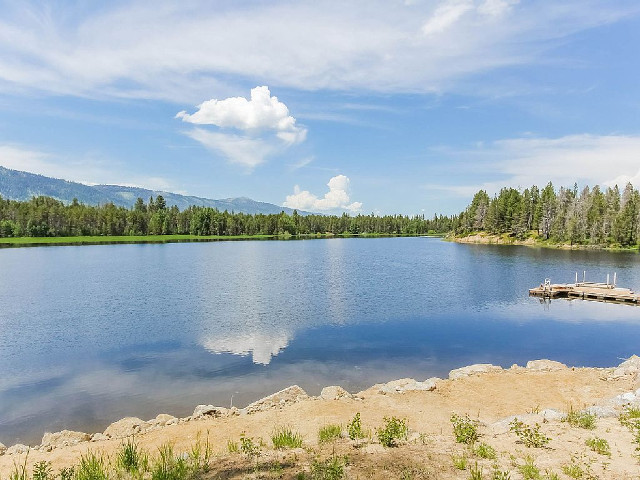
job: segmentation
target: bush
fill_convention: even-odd
[[[607,440],[600,438],[596,437],[592,438],[586,440],[585,443],[591,450],[597,453],[602,455],[611,456],[610,447]]]
[[[384,417],[385,426],[377,430],[377,435],[380,442],[383,446],[388,447],[397,446],[398,440],[407,440],[408,428],[405,420],[394,417],[388,418]]]
[[[291,428],[287,427],[279,427],[272,433],[271,438],[273,445],[274,449],[299,448],[302,446],[303,440],[301,435],[297,432],[293,432]]]
[[[341,426],[336,424],[329,424],[320,428],[318,435],[318,442],[321,444],[336,440],[340,437],[342,430]]]
[[[456,414],[453,414],[450,419],[451,423],[452,423],[454,435],[456,439],[456,442],[466,444],[473,444],[479,439],[478,428],[478,423],[470,419],[468,415],[462,417]]]
[[[347,431],[350,439],[353,440],[361,439],[365,437],[365,435],[362,429],[360,413],[358,412],[351,421],[347,425]]]
[[[548,444],[551,439],[539,432],[540,425],[536,423],[533,427],[517,420],[517,418],[510,423],[510,430],[514,432],[522,443],[527,447],[541,448]]]
[[[32,480],[48,480],[53,478],[52,471],[51,463],[46,461],[41,461],[34,464],[32,476]]]
[[[495,449],[491,446],[485,443],[481,443],[474,449],[474,453],[481,458],[486,459],[496,459],[497,455]]]
[[[592,414],[582,411],[576,411],[571,408],[567,415],[563,417],[562,422],[566,422],[573,427],[578,427],[580,428],[592,430],[596,428],[596,415]]]
[[[335,455],[324,461],[313,461],[311,468],[311,480],[339,480],[344,478],[344,461]]]

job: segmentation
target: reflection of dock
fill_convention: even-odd
[[[614,282],[609,284],[609,274],[606,283],[588,282],[583,280],[583,282],[578,282],[576,273],[576,282],[572,284],[552,284],[548,278],[541,286],[529,289],[529,295],[547,298],[561,298],[593,300],[598,301],[639,305],[640,299],[639,295],[627,288],[621,288],[616,286],[616,277],[614,273]]]

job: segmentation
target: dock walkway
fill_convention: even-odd
[[[544,284],[529,290],[529,295],[547,298],[561,298],[593,300],[599,301],[620,303],[640,305],[640,296],[628,288],[621,288],[611,284],[605,283],[585,282],[570,284],[553,284],[547,279]]]

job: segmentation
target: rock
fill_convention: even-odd
[[[0,443],[0,455],[2,455],[6,452],[7,448],[4,444]]]
[[[558,421],[562,420],[565,416],[565,414],[564,413],[554,409],[545,409],[541,411],[540,410],[540,414],[543,418],[543,420],[554,421]]]
[[[193,419],[197,419],[205,417],[211,417],[216,418],[226,416],[228,416],[228,409],[222,407],[218,407],[211,405],[198,405],[194,410],[193,414],[191,418]]]
[[[541,414],[527,413],[529,414],[513,415],[507,417],[495,422],[489,426],[493,434],[504,434],[510,432],[510,423],[516,419],[526,424],[532,425],[536,424],[541,424],[545,421],[545,417]]]
[[[325,400],[337,400],[343,398],[354,398],[351,394],[340,386],[328,386],[323,388],[321,392],[320,397]]]
[[[527,362],[526,367],[528,370],[537,371],[555,371],[562,370],[568,368],[565,364],[559,362],[546,359],[540,359]]]
[[[585,409],[584,411],[590,415],[594,415],[598,418],[611,418],[618,417],[618,412],[614,408],[606,406],[592,406]]]
[[[64,446],[76,445],[83,442],[89,441],[91,437],[89,434],[82,432],[63,430],[62,431],[53,433],[45,433],[42,439],[41,444],[42,447],[50,446],[54,448]]]
[[[633,404],[640,402],[640,399],[636,396],[634,392],[628,392],[621,394],[614,397],[607,402],[610,405],[618,406],[622,406],[626,405]]]
[[[6,449],[6,455],[23,454],[28,453],[30,449],[30,447],[26,445],[22,444],[16,444]]]
[[[437,382],[441,379],[434,377],[421,382],[411,378],[407,378],[391,381],[385,384],[378,384],[373,387],[378,393],[384,394],[403,393],[407,391],[431,391],[435,389]]]
[[[502,367],[489,364],[476,364],[464,367],[450,371],[449,375],[449,379],[452,380],[469,377],[469,376],[476,375],[484,374],[492,372],[503,371]]]
[[[231,416],[236,416],[240,415],[241,412],[240,411],[237,407],[231,407],[228,412],[228,415]]]
[[[276,408],[280,408],[309,398],[307,394],[303,389],[296,385],[293,385],[273,394],[257,401],[249,405],[243,409],[244,412],[249,413],[268,410]]]
[[[164,426],[168,424],[168,422],[172,421],[177,420],[177,418],[171,415],[165,414],[159,414],[153,419],[152,419],[148,422],[150,425],[159,426]]]
[[[122,438],[141,433],[150,426],[148,423],[136,417],[126,417],[108,426],[103,434],[111,438]]]
[[[618,367],[614,369],[613,373],[611,374],[611,378],[620,378],[624,377],[628,375],[637,378],[638,374],[640,370],[640,359],[637,355],[633,355],[628,359],[621,363]]]
[[[110,438],[108,437],[102,433],[96,433],[91,436],[91,442],[95,442],[108,440]]]

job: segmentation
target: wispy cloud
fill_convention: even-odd
[[[154,2],[139,0],[79,11],[73,4],[38,5],[26,2],[4,4],[0,30],[0,92],[39,92],[97,97],[160,98],[178,102],[200,99],[214,91],[218,97],[238,91],[239,85],[253,82],[305,90],[328,90],[399,92],[455,91],[466,79],[498,68],[550,60],[555,45],[572,34],[638,14],[638,6],[633,2],[612,2],[605,0],[572,0],[517,2],[509,0],[434,0],[422,2],[390,2],[386,0],[306,2],[228,2],[221,5],[198,0],[181,5],[165,0]]]
[[[355,212],[360,211],[362,207],[362,202],[351,202],[350,197],[350,179],[344,175],[338,175],[331,178],[328,183],[329,190],[323,197],[319,197],[306,190],[301,190],[297,184],[294,188],[294,193],[287,196],[283,206],[296,209],[311,211],[324,211],[340,209]]]

